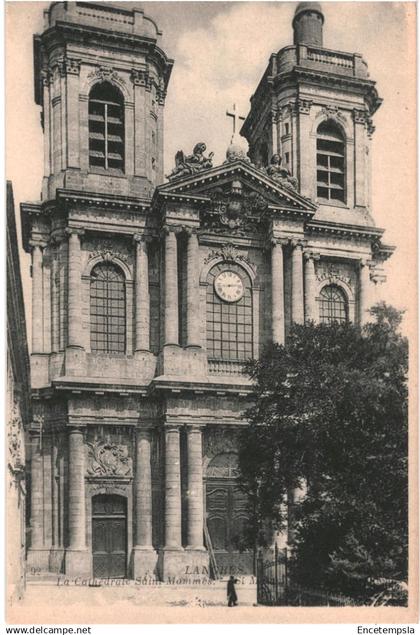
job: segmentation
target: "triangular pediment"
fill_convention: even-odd
[[[311,200],[304,197],[292,189],[284,186],[269,177],[261,170],[242,160],[237,160],[212,168],[203,170],[194,174],[178,178],[158,187],[156,193],[156,197],[169,195],[182,197],[186,196],[205,199],[209,198],[213,200],[224,193],[226,196],[235,191],[235,184],[240,184],[244,197],[260,197],[262,208],[262,198],[265,202],[265,206],[289,213],[295,213],[299,216],[303,215],[309,218],[313,216],[316,210],[316,206]]]

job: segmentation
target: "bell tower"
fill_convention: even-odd
[[[250,111],[240,132],[249,141],[251,161],[259,167],[266,167],[273,155],[280,155],[284,167],[298,180],[300,193],[318,203],[317,218],[354,224],[374,225],[370,213],[371,204],[370,145],[374,129],[372,118],[381,103],[374,82],[370,79],[366,63],[360,54],[335,51],[325,47],[323,41],[324,14],[318,2],[302,2],[297,5],[293,19],[294,44],[283,48],[271,55],[267,68],[251,100]]]
[[[57,188],[149,198],[155,186],[163,181],[163,125],[165,96],[173,63],[159,46],[161,33],[153,20],[145,15],[137,3],[55,2],[45,12],[45,31],[34,38],[35,82],[35,101],[41,108],[41,121],[44,132],[44,174],[42,190],[42,200],[54,199]]]

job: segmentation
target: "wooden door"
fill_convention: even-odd
[[[235,482],[220,479],[208,479],[206,489],[207,524],[216,560],[221,575],[236,575],[253,573],[253,553],[245,547],[244,536],[245,527],[249,521],[247,510],[247,497],[236,486]]]
[[[92,540],[93,562],[93,576],[100,578],[126,578],[127,556],[127,532],[126,499],[116,495],[99,495],[92,498]]]

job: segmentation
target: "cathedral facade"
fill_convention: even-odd
[[[31,371],[33,415],[30,431],[30,520],[28,566],[37,571],[87,578],[152,576],[162,580],[189,571],[247,573],[253,570],[253,553],[243,548],[243,529],[249,521],[246,498],[237,487],[238,432],[247,424],[245,415],[253,385],[243,370],[246,359],[257,357],[271,342],[283,344],[292,322],[339,320],[364,324],[377,287],[384,279],[382,265],[393,249],[384,245],[371,215],[370,148],[374,114],[381,102],[362,56],[323,47],[323,12],[317,3],[299,3],[293,21],[294,43],[271,55],[240,133],[249,143],[248,154],[233,140],[221,165],[215,166],[203,143],[198,143],[190,155],[178,151],[175,166],[165,183],[163,168],[163,126],[165,103],[173,62],[160,47],[160,30],[134,3],[54,2],[45,13],[45,30],[34,38],[36,104],[40,106],[44,138],[44,173],[41,202],[21,204],[24,249],[32,254],[32,340]]]

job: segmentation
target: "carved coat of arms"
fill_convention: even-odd
[[[100,477],[107,476],[111,476],[128,477],[132,475],[132,460],[129,456],[127,446],[110,443],[108,442],[101,441],[94,443],[87,443],[88,449],[88,460],[87,475],[92,476]]]
[[[242,233],[250,231],[254,231],[262,219],[267,208],[267,202],[263,196],[256,192],[245,192],[241,182],[239,181],[233,181],[229,190],[227,191],[220,188],[210,194],[210,198],[212,202],[211,209],[205,212],[204,226],[215,231],[224,231],[227,229]]]

